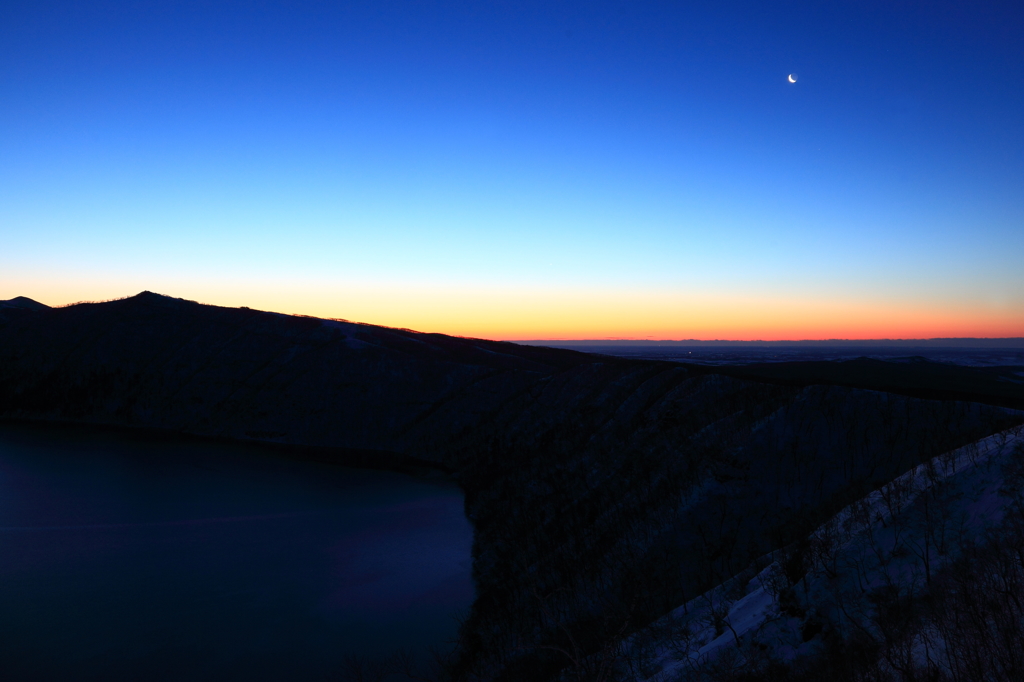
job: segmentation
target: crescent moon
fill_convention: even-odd
[[[787,76],[788,81],[791,83],[795,83],[798,81],[797,80],[794,74],[791,74]]]

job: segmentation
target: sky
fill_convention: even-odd
[[[52,305],[129,296],[144,290],[215,304],[336,318],[426,331],[498,339],[826,339],[1024,336],[1024,8],[1013,2],[476,2],[12,2],[0,3],[0,300],[22,295]]]

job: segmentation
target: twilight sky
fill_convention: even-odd
[[[701,338],[762,339],[972,336],[1024,336],[1024,11],[1017,2],[513,2],[14,2],[0,4],[0,300],[22,294],[52,305],[125,296],[146,290],[208,302],[490,338]]]

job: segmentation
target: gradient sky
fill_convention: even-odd
[[[1024,335],[1024,12],[1019,3],[908,2],[376,2],[366,3],[6,2],[0,5],[0,300],[23,294],[51,305],[152,291],[207,302],[490,338],[670,338],[793,339]]]

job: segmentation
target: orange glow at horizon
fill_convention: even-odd
[[[49,279],[22,283],[15,292],[4,286],[0,299],[23,294],[52,306],[83,300],[104,300],[132,295],[144,289],[210,304],[330,318],[465,337],[512,340],[634,339],[639,340],[741,340],[910,339],[967,337],[990,338],[1024,337],[1024,305],[962,301],[952,303],[929,300],[861,300],[850,297],[762,296],[697,292],[691,294],[642,291],[590,291],[484,288],[377,286],[253,286],[249,283],[202,282],[198,283],[160,282],[127,288],[123,282],[95,284],[86,290]]]

